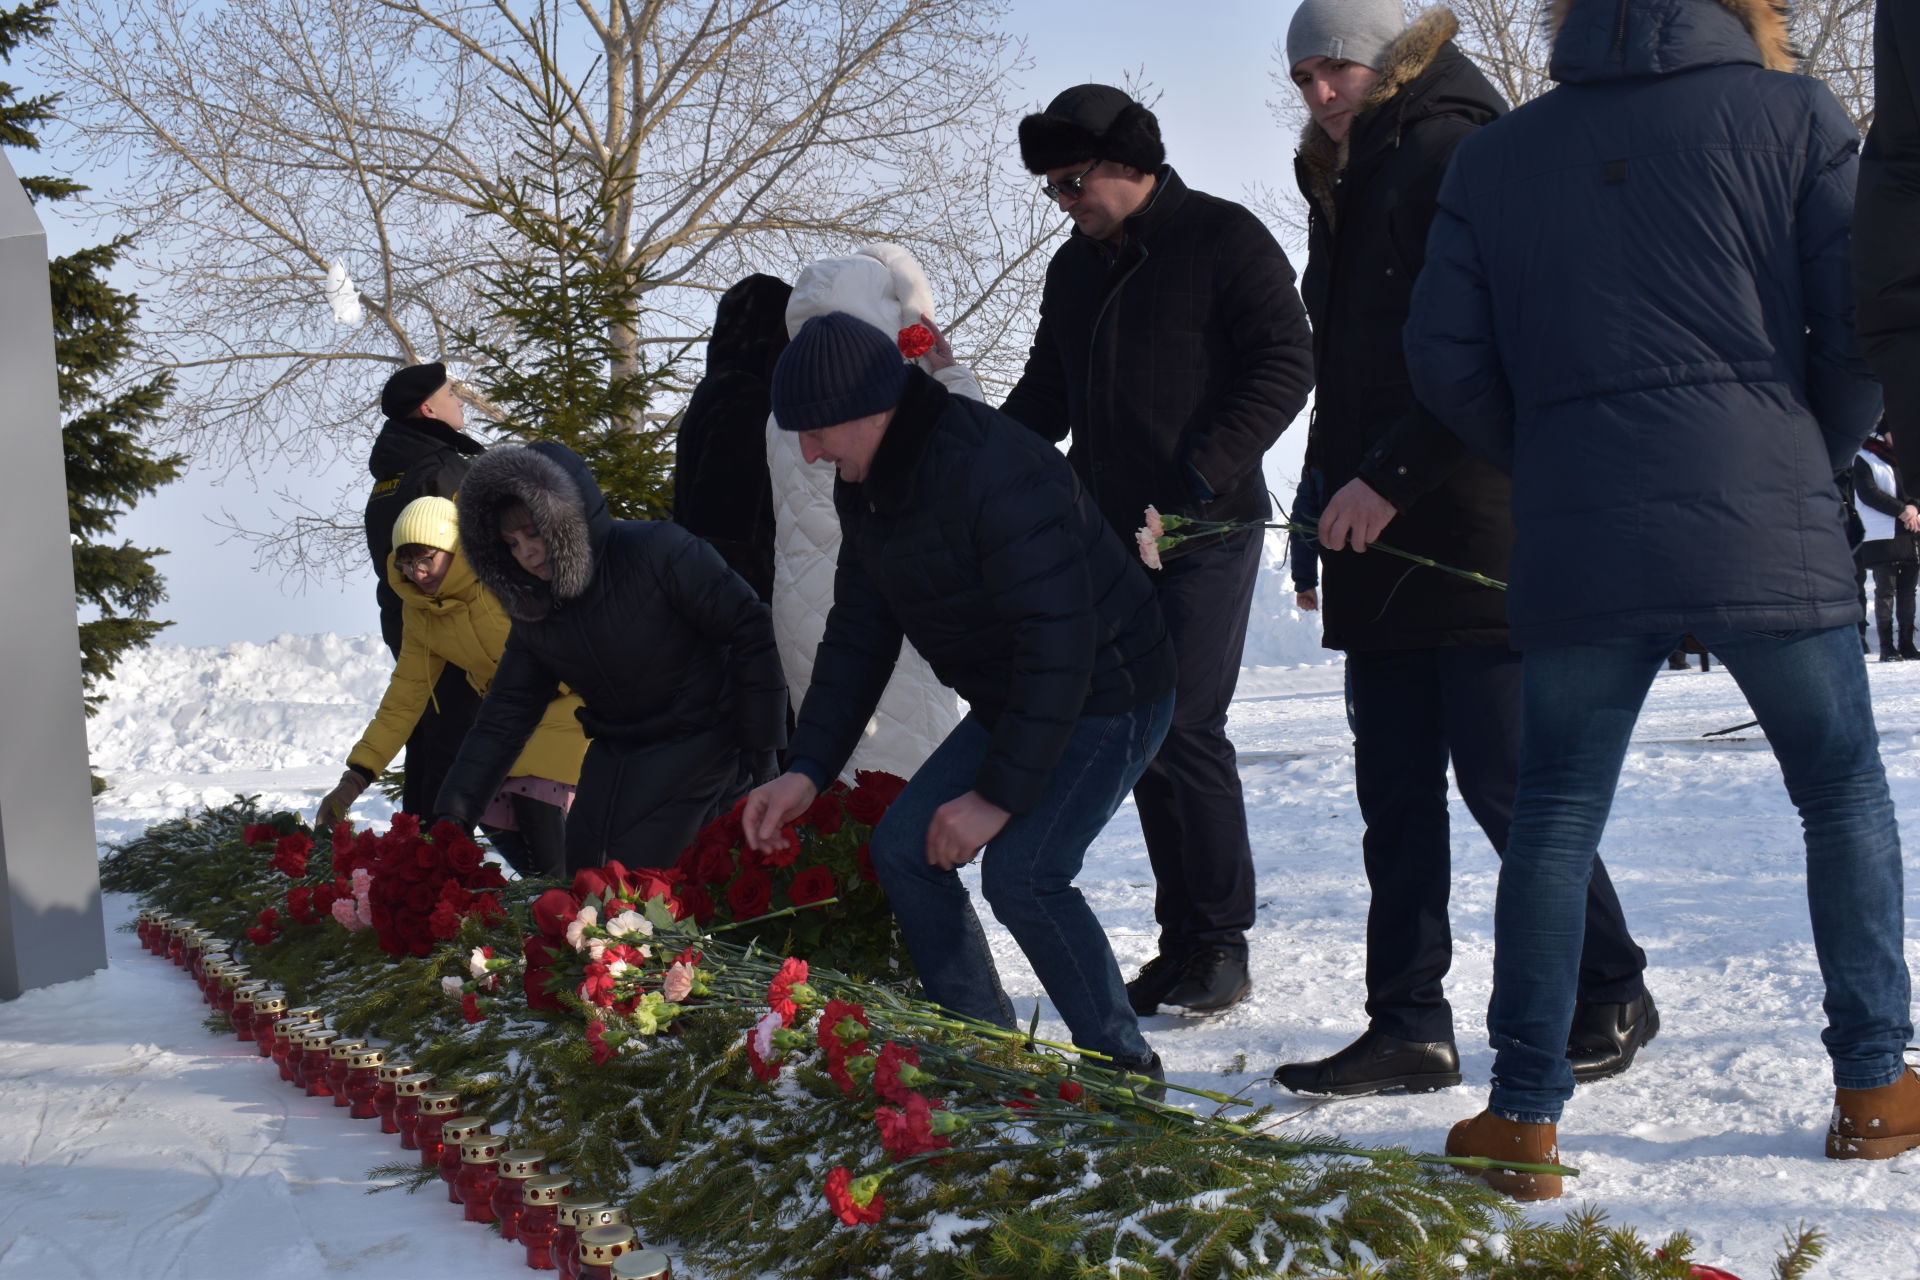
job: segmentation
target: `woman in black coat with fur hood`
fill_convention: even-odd
[[[669,866],[698,830],[758,781],[773,776],[784,739],[787,696],[767,607],[707,543],[670,522],[614,521],[586,464],[562,444],[500,446],[475,462],[458,499],[461,541],[475,574],[503,603],[514,621],[499,670],[438,799],[441,814],[469,826],[494,791],[545,707],[564,685],[584,700],[580,718],[591,741],[568,823],[567,872],[616,858],[630,866]]]

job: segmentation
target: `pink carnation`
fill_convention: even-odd
[[[368,926],[370,922],[360,920],[354,900],[347,898],[338,898],[332,904],[331,913],[336,920],[350,931],[358,931]]]
[[[1147,568],[1157,570],[1162,568],[1157,539],[1147,527],[1136,531],[1136,542],[1141,559]]]

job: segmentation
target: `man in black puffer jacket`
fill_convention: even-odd
[[[1498,854],[1506,845],[1520,754],[1521,658],[1508,646],[1504,592],[1364,549],[1389,525],[1393,546],[1504,581],[1513,540],[1508,477],[1478,458],[1417,403],[1408,384],[1400,338],[1443,176],[1456,146],[1507,111],[1498,93],[1453,42],[1458,20],[1439,6],[1406,25],[1400,0],[1304,0],[1288,30],[1289,65],[1312,113],[1295,165],[1311,219],[1303,294],[1314,321],[1317,391],[1306,461],[1323,473],[1329,496],[1320,525],[1326,647],[1345,651],[1357,799],[1365,824],[1362,851],[1371,894],[1366,929],[1367,1031],[1329,1058],[1281,1065],[1274,1078],[1296,1093],[1344,1095],[1447,1087],[1460,1081],[1452,1014],[1442,986],[1451,963],[1449,764],[1462,799]],[[1577,1080],[1599,1079],[1624,1069],[1658,1024],[1641,978],[1646,958],[1630,936],[1605,866],[1595,859],[1580,976],[1580,1003],[1570,1044]]]
[[[1906,440],[1920,439],[1920,100],[1920,7],[1908,0],[1879,0],[1875,33],[1875,112],[1861,161],[1853,230],[1853,262],[1861,343],[1884,387],[1886,420]],[[1920,494],[1920,450],[1908,450],[1902,467],[1901,488]]]
[[[1258,218],[1237,204],[1187,188],[1166,161],[1154,113],[1108,85],[1068,88],[1018,129],[1023,160],[1075,225],[1049,266],[1032,352],[1002,411],[1053,442],[1072,436],[1070,461],[1111,526],[1126,538],[1142,523],[1145,508],[1211,520],[1265,520],[1270,514],[1262,457],[1302,408],[1312,383],[1310,334],[1287,257]],[[1235,751],[1224,730],[1241,658],[1263,539],[1260,531],[1241,531],[1221,540],[1189,542],[1170,552],[1154,582],[1180,664],[1175,715],[1165,744],[1135,790],[1139,817],[1155,875],[1159,953],[1127,987],[1136,1012],[1218,1013],[1249,992],[1246,933],[1254,921],[1254,874]]]
[[[613,520],[595,481],[580,458],[561,444],[544,443],[498,447],[473,464],[458,501],[461,546],[475,574],[501,601],[514,621],[497,673],[439,798],[437,812],[469,827],[486,808],[549,702],[566,686],[582,698],[581,721],[591,741],[567,825],[567,871],[617,858],[628,865],[667,867],[704,824],[726,809],[755,782],[771,777],[785,736],[786,692],[767,607],[710,546],[674,523]]]
[[[418,497],[455,497],[472,461],[485,447],[464,432],[464,406],[441,362],[406,366],[391,376],[382,389],[381,406],[386,420],[372,447],[368,465],[374,485],[365,506],[364,531],[374,572],[383,638],[397,660],[402,644],[402,602],[387,580],[388,561],[393,550],[392,529],[401,512]],[[430,815],[434,801],[480,703],[466,672],[449,664],[434,687],[432,699],[407,742],[402,810],[421,816]]]
[[[831,610],[793,744],[791,771],[751,796],[743,816],[749,841],[762,849],[837,776],[869,721],[905,638],[971,710],[914,776],[872,836],[870,852],[928,995],[951,1010],[1011,1028],[1016,1024],[957,869],[986,847],[981,887],[996,916],[1013,933],[1079,1045],[1151,1074],[1158,1066],[1140,1033],[1104,931],[1072,882],[1086,851],[1158,749],[1172,714],[1174,658],[1152,585],[1054,448],[991,408],[960,398],[902,362],[888,334],[837,311],[808,320],[776,368],[773,392],[778,425],[799,432],[807,461],[836,464],[835,502],[843,537]]]

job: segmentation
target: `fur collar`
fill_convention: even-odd
[[[1797,70],[1799,61],[1792,44],[1785,0],[1716,0],[1725,8],[1738,17],[1759,50],[1764,67],[1768,70],[1791,73]],[[1549,42],[1558,36],[1577,0],[1549,0],[1547,27]]]
[[[562,445],[515,445],[492,448],[474,463],[457,498],[461,548],[477,579],[501,601],[512,618],[519,621],[541,621],[555,607],[585,593],[594,570],[592,523],[595,506],[601,519],[605,518],[604,502],[580,460]],[[515,562],[498,533],[501,511],[516,500],[525,504],[545,541],[552,577],[547,583],[531,576]]]
[[[909,506],[916,471],[951,396],[941,384],[918,369],[911,369],[907,386],[875,454],[868,478],[861,488],[874,509],[892,513]]]
[[[1454,13],[1442,5],[1424,10],[1389,47],[1378,78],[1349,127],[1347,138],[1336,143],[1316,121],[1308,120],[1297,156],[1307,192],[1331,227],[1334,217],[1333,187],[1335,176],[1346,168],[1349,159],[1348,144],[1362,117],[1377,110],[1402,94],[1429,67],[1442,48],[1458,33],[1459,25]]]

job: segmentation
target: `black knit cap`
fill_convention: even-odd
[[[434,362],[404,367],[389,378],[381,392],[381,409],[389,419],[401,419],[410,415],[428,398],[448,382],[445,363]]]
[[[1022,159],[1029,171],[1036,174],[1096,160],[1106,160],[1126,164],[1147,173],[1157,172],[1167,159],[1156,116],[1116,87],[1088,83],[1067,89],[1050,102],[1043,112],[1024,117],[1018,130]]]
[[[771,391],[774,420],[781,429],[798,432],[834,426],[889,410],[899,403],[909,377],[905,360],[894,339],[872,325],[845,312],[831,312],[808,319],[783,352],[774,369]]]

